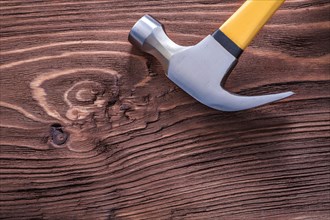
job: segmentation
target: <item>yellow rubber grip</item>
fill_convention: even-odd
[[[239,47],[244,50],[250,43],[259,31],[264,25],[284,2],[286,0],[247,0],[220,28],[221,31],[228,37]]]

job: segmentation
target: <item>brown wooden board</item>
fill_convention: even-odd
[[[64,0],[36,1],[3,0],[0,4],[1,46],[1,103],[0,218],[5,219],[116,219],[120,220],[151,219],[230,219],[307,219],[323,220],[330,219],[330,118],[329,13],[330,5],[328,0],[288,0],[274,16],[244,53],[226,84],[227,90],[244,95],[268,94],[292,90],[297,94],[285,100],[242,112],[226,113],[209,109],[196,101],[167,79],[158,61],[132,47],[127,40],[129,29],[144,14],[149,13],[165,24],[167,32],[174,41],[183,45],[193,45],[215,30],[242,4],[244,0],[202,0],[130,1],[126,0],[68,1]]]

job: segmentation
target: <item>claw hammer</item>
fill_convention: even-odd
[[[253,108],[291,96],[294,92],[286,92],[282,93],[258,96],[243,96],[231,93],[225,90],[223,86],[227,77],[236,64],[240,56],[244,50],[250,43],[264,25],[284,2],[286,0],[247,0],[220,28],[197,44],[193,46],[181,46],[175,43],[167,36],[161,23],[149,15],[146,15],[136,22],[129,34],[129,41],[143,51],[151,54],[159,60],[163,67],[167,76],[177,85],[197,100],[202,103],[212,108],[223,111],[238,111]]]

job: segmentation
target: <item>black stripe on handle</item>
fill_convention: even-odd
[[[218,30],[213,33],[212,35],[215,40],[219,43],[229,52],[235,57],[238,59],[243,51],[242,49],[238,47],[235,43],[222,32],[221,32],[219,28]]]

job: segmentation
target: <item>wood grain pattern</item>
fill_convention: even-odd
[[[195,101],[167,79],[158,61],[134,48],[126,41],[131,25],[145,13],[150,13],[164,23],[171,38],[182,45],[193,45],[218,27],[242,4],[241,0],[130,1],[126,0],[70,1],[65,0],[47,1],[2,0],[0,4],[1,12],[0,70],[1,74],[1,103],[0,218],[5,219],[251,219],[308,219],[323,220],[330,219],[330,131],[329,9],[329,0],[288,0],[265,27],[241,58],[240,62],[227,81],[226,87],[231,91],[246,95],[252,95],[292,90],[296,95],[282,101],[251,110],[234,113],[225,113],[212,110]]]

